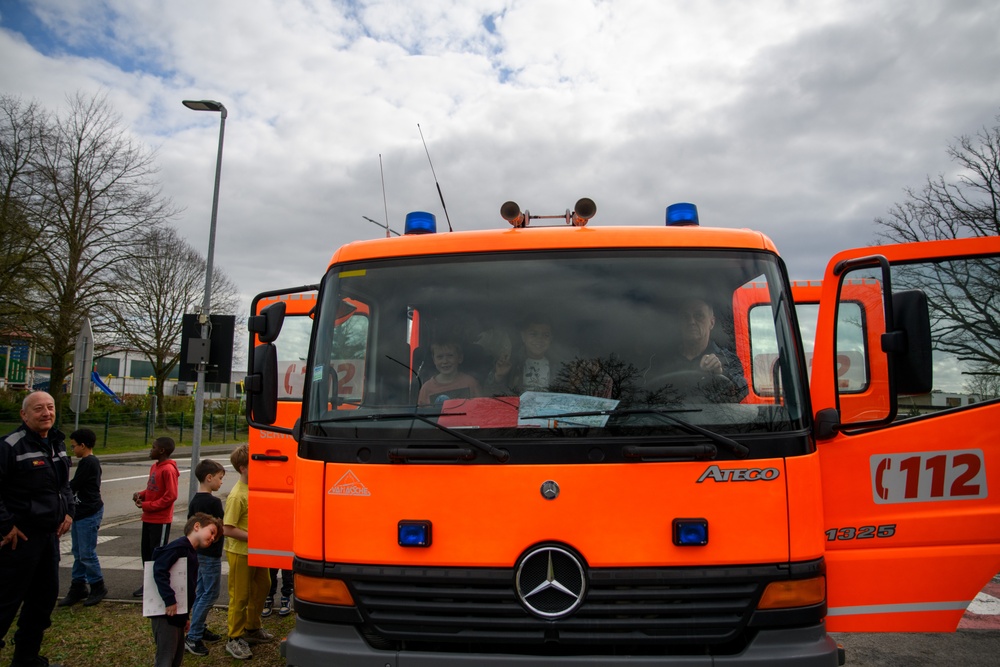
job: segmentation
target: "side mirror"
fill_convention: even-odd
[[[252,334],[256,334],[261,343],[273,343],[277,338],[280,332],[284,319],[286,311],[286,304],[283,302],[277,302],[262,309],[259,315],[253,315],[248,318],[248,329]]]
[[[253,362],[253,372],[247,376],[245,383],[247,398],[247,414],[248,422],[271,425],[277,420],[277,389],[278,379],[276,346],[272,343],[266,343],[255,347],[252,358]]]
[[[933,388],[932,352],[929,311],[926,295],[921,290],[910,290],[892,294],[894,332],[884,334],[882,343],[883,350],[891,355],[895,392],[899,394],[928,394]]]

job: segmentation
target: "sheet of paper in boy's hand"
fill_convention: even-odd
[[[165,615],[166,606],[158,591],[153,575],[153,561],[146,561],[144,565],[143,596],[143,617]],[[187,613],[187,561],[184,557],[176,561],[170,570],[170,584],[175,594],[177,602],[177,614]]]

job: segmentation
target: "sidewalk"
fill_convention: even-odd
[[[233,450],[246,442],[232,442],[223,444],[201,444],[199,451],[199,458],[223,458],[227,460]],[[113,462],[118,463],[147,461],[149,456],[149,448],[116,454],[101,454],[97,450],[101,461]],[[179,444],[174,451],[171,458],[190,458],[192,449],[191,444]]]

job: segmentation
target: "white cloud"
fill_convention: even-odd
[[[1000,73],[999,10],[995,3],[894,2],[641,2],[637,0],[432,0],[427,2],[253,1],[138,3],[128,0],[27,2],[53,34],[58,48],[37,52],[0,17],[0,89],[58,108],[68,92],[105,90],[138,136],[157,149],[164,193],[185,209],[175,224],[196,248],[206,248],[219,115],[185,110],[181,99],[217,99],[228,107],[216,260],[246,293],[317,280],[337,244],[381,234],[361,217],[384,218],[378,158],[382,153],[391,225],[399,229],[406,210],[428,209],[444,220],[416,125],[422,128],[456,228],[500,226],[499,204],[511,198],[535,212],[560,212],[584,195],[596,199],[599,213],[592,224],[661,224],[666,203],[685,199],[699,204],[704,224],[757,227],[775,238],[796,278],[816,278],[835,249],[868,243],[874,236],[873,220],[926,176],[949,169],[944,147],[954,137],[993,122]]]

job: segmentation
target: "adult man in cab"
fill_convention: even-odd
[[[44,632],[51,624],[51,616],[58,594],[59,537],[70,530],[75,510],[75,503],[69,483],[70,462],[64,444],[64,435],[54,427],[56,412],[53,397],[44,391],[29,393],[22,403],[20,427],[0,440],[0,583],[0,650],[4,645],[3,639],[20,608],[18,628],[14,635],[13,667],[50,665],[39,653]]]
[[[688,298],[681,303],[678,310],[680,334],[680,347],[676,370],[698,371],[710,379],[715,378],[707,392],[718,400],[738,402],[748,394],[748,384],[738,357],[732,352],[720,347],[710,338],[716,322],[714,309],[708,302],[700,298]]]

